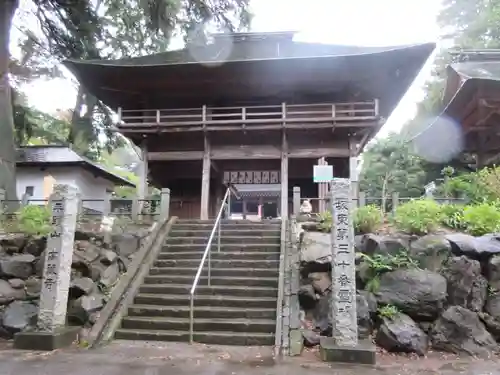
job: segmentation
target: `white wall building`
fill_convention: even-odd
[[[67,146],[51,145],[49,146],[28,146],[19,148],[16,162],[17,170],[17,195],[19,199],[25,194],[31,195],[30,201],[34,204],[47,200],[52,192],[55,184],[72,184],[80,190],[83,208],[103,212],[103,200],[109,198],[115,186],[134,186],[130,181],[107,170],[103,167],[81,156]]]

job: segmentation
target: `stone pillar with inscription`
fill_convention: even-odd
[[[332,180],[331,186],[332,238],[332,285],[331,289],[332,329],[332,337],[322,337],[320,345],[321,356],[324,361],[369,364],[375,364],[375,350],[372,342],[358,342],[357,308],[356,301],[356,279],[354,237],[354,230],[351,217],[354,206],[354,199],[349,179],[338,179]]]
[[[38,321],[35,329],[16,334],[14,344],[15,348],[39,350],[52,350],[69,345],[76,340],[79,327],[66,327],[66,318],[75,233],[76,229],[79,203],[79,193],[76,187],[69,185],[56,185],[54,191],[50,199],[52,211],[52,232],[48,235],[45,256],[42,286],[39,305]]]

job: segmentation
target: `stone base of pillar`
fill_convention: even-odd
[[[344,363],[359,364],[374,365],[376,362],[376,349],[370,340],[360,340],[357,346],[351,347],[335,345],[335,339],[331,337],[321,337],[320,344],[320,355],[322,360],[326,362],[333,362]]]
[[[29,331],[17,333],[14,337],[14,349],[33,350],[50,351],[70,346],[74,342],[77,340],[79,331],[80,331],[81,327],[65,327],[54,332],[33,331]]]

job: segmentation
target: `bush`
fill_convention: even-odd
[[[401,313],[399,309],[396,306],[392,305],[385,305],[385,306],[378,308],[377,312],[380,317],[385,318],[392,320],[393,319]]]
[[[377,206],[373,205],[368,205],[359,208],[355,210],[353,219],[353,223],[356,233],[371,233],[376,231],[380,228],[383,223],[381,210]]]
[[[441,206],[441,223],[445,226],[449,228],[458,230],[462,230],[466,229],[463,216],[464,212],[464,206],[451,204]]]
[[[27,205],[20,209],[17,215],[18,219],[18,229],[22,232],[29,235],[45,235],[51,232],[51,211],[48,207],[44,206],[32,205]]]
[[[327,211],[320,214],[319,215],[320,224],[319,226],[321,231],[326,232],[330,232],[333,225],[333,220],[332,215],[330,211]]]
[[[380,277],[383,273],[399,269],[420,268],[417,262],[409,256],[408,252],[404,250],[395,255],[385,254],[376,254],[372,257],[363,253],[358,253],[358,256],[364,260],[368,266],[367,273],[368,282],[366,284],[365,289],[371,292],[375,293],[378,291],[380,284]]]
[[[420,200],[413,200],[398,206],[392,219],[392,221],[396,228],[407,233],[421,235],[431,232],[437,229],[441,221],[441,206],[433,200],[425,199]]]
[[[494,204],[484,203],[479,205],[467,206],[464,210],[463,217],[463,221],[465,229],[468,233],[477,236],[479,236],[500,230],[500,212],[498,206]]]

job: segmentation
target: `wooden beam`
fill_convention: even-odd
[[[204,126],[199,124],[171,126],[158,127],[156,123],[153,122],[149,123],[131,123],[118,125],[117,128],[121,133],[167,133],[211,131],[250,131],[273,130],[281,129],[283,126],[282,124],[262,124],[248,125],[244,124],[238,125],[208,125]],[[351,119],[350,121],[340,122],[336,122],[310,123],[304,120],[299,123],[285,124],[284,127],[287,129],[312,129],[337,128],[375,129],[378,124],[378,120],[368,119]]]
[[[212,147],[210,153],[211,160],[257,159],[281,159],[281,148],[269,145],[257,145],[253,146],[247,145],[242,146],[224,146]],[[320,147],[290,146],[287,153],[289,158],[310,158],[333,157],[350,157],[349,149],[341,143],[333,143],[330,145],[324,145]],[[194,160],[203,160],[204,155],[204,151],[167,151],[163,152],[149,152],[149,160],[154,161],[171,161]]]
[[[281,151],[280,147],[271,146],[265,145],[257,145],[253,146],[247,145],[242,145],[240,146],[222,146],[214,147],[211,151],[211,155],[212,159],[217,160],[249,159],[280,159],[281,155]]]
[[[281,210],[280,215],[283,221],[288,219],[288,147],[286,134],[286,130],[283,129],[282,135],[281,156]]]
[[[288,154],[289,158],[310,158],[333,157],[347,157],[350,155],[349,150],[346,146],[342,147],[341,145],[336,146],[334,143],[330,146],[313,147],[293,146],[289,146]]]
[[[207,134],[205,134],[204,139],[204,149],[202,169],[202,178],[201,199],[200,220],[208,220],[209,210],[209,201],[210,179],[210,171],[211,167],[210,158],[210,146]]]
[[[154,161],[172,161],[195,160],[202,160],[204,156],[204,151],[169,151],[165,152],[149,152],[149,160]]]

